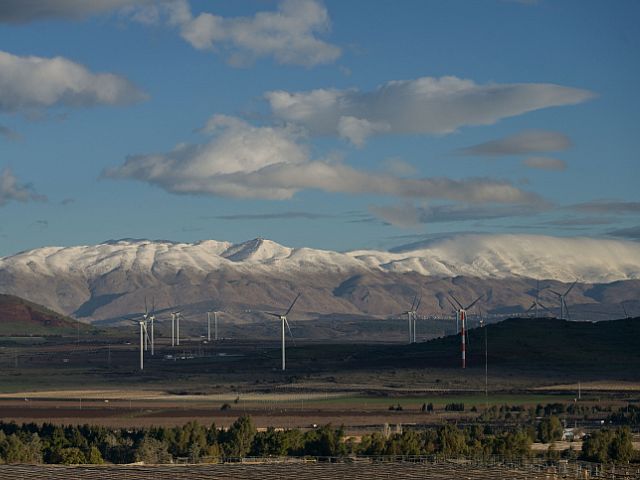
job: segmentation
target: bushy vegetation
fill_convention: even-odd
[[[528,456],[530,452],[530,447],[533,440],[527,430],[517,430],[495,434],[477,425],[461,429],[454,425],[448,424],[436,429],[410,430],[388,436],[378,433],[363,436],[357,453],[376,456],[397,455],[428,455],[439,454],[457,456],[476,456],[499,455],[511,457],[519,457]]]
[[[610,429],[604,429],[592,433],[583,441],[581,457],[585,460],[596,462],[605,463],[611,462],[618,463],[627,463],[632,460],[634,454],[633,449],[631,432],[628,427],[623,427],[614,430]]]
[[[127,463],[138,461],[149,463],[168,463],[177,458],[184,458],[191,462],[214,461],[235,457],[304,456],[334,457],[350,454],[377,455],[483,455],[496,454],[510,456],[528,455],[532,437],[525,429],[495,434],[478,426],[461,429],[450,424],[436,429],[413,430],[385,435],[376,433],[364,436],[359,444],[346,440],[343,429],[327,425],[304,432],[296,429],[257,431],[249,417],[241,417],[227,430],[218,429],[214,424],[207,428],[192,421],[180,427],[161,427],[145,429],[112,429],[94,426],[70,426],[0,423],[0,463],[51,463],[70,464]]]
[[[287,430],[270,428],[258,432],[249,416],[240,417],[227,429],[220,429],[214,424],[207,427],[194,422],[176,427],[161,427],[117,429],[90,425],[76,426],[0,423],[0,463],[100,464],[105,463],[129,463],[137,461],[153,464],[170,463],[178,459],[194,462],[215,462],[230,458],[295,456],[336,457],[354,454],[373,456],[439,455],[477,457],[496,455],[513,458],[529,457],[531,443],[537,440],[548,444],[562,438],[563,429],[559,418],[554,415],[544,416],[537,424],[530,423],[497,431],[490,426],[477,424],[461,428],[451,423],[435,428],[413,429],[391,433],[388,428],[382,433],[365,434],[358,443],[346,437],[343,429],[327,425],[305,431],[294,429]],[[590,461],[624,463],[635,460],[629,427],[597,430],[585,438],[580,458]],[[572,459],[578,453],[571,451]],[[505,407],[504,414],[511,410]]]
[[[607,423],[611,423],[617,425],[640,426],[640,406],[631,404],[627,406],[619,408],[617,412],[611,413],[607,418]]]
[[[96,426],[70,426],[0,423],[0,463],[39,463],[72,464],[128,463],[138,461],[149,463],[169,463],[176,458],[184,458],[191,462],[216,461],[225,458],[255,456],[261,457],[290,455],[295,456],[340,456],[348,453],[347,446],[342,440],[344,436],[343,430],[328,425],[305,432],[298,430],[277,430],[272,428],[258,432],[249,417],[240,417],[227,430],[220,429],[213,425],[206,427],[194,422],[190,422],[180,427],[157,427],[145,429],[113,429]]]

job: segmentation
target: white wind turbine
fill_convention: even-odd
[[[288,314],[290,313],[301,294],[299,292],[288,309],[284,314],[280,314],[269,312],[264,312],[265,314],[279,318],[281,321],[281,342],[282,364],[282,371],[285,371],[286,366],[285,341],[285,327],[289,332],[289,333],[293,339],[293,337],[287,318]]]
[[[154,326],[155,318],[155,299],[152,300],[152,308],[150,313],[147,312],[146,298],[145,301],[145,323],[150,325],[150,338],[149,333],[147,329],[146,337],[148,339],[151,346],[151,355],[154,356],[155,352],[154,348],[155,348]]]
[[[218,311],[207,311],[207,337],[208,341],[211,341],[211,313],[213,313],[214,317],[214,340],[217,341],[218,339]]]
[[[146,314],[141,319],[137,320],[130,320],[135,324],[136,322],[139,326],[139,333],[140,339],[139,343],[140,353],[139,357],[140,371],[144,371],[144,353],[148,334],[147,329],[147,325]]]
[[[560,319],[566,320],[570,320],[568,307],[566,301],[567,296],[577,283],[577,279],[564,293],[560,293],[550,289],[549,291],[554,294],[558,296],[560,301]]]
[[[417,295],[416,295],[415,295],[410,309],[402,313],[403,315],[407,315],[408,323],[408,328],[409,344],[416,343],[416,327],[417,311],[421,303],[421,295],[419,299]]]
[[[171,329],[172,341],[171,345],[173,346],[180,345],[180,325],[181,311],[175,311],[171,313]]]

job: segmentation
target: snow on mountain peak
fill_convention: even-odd
[[[306,248],[288,248],[270,240],[258,238],[239,244],[209,240],[192,243],[127,239],[106,242],[95,246],[45,247],[0,258],[0,271],[35,274],[43,276],[77,272],[88,278],[94,278],[119,269],[133,273],[175,274],[184,269],[208,272],[249,269],[271,275],[301,272],[340,272],[385,271],[443,277],[462,276],[501,278],[516,276],[534,278],[597,283],[640,278],[640,244],[626,241],[588,238],[564,238],[535,235],[490,235],[468,234],[433,240],[387,251],[364,250],[342,253]]]

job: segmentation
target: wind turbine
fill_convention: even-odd
[[[172,342],[172,346],[179,345],[179,322],[181,315],[181,311],[175,311],[171,313],[171,319],[172,323],[171,326]],[[177,334],[177,344],[176,341],[176,332]]]
[[[563,319],[570,320],[568,308],[566,301],[566,297],[574,287],[577,283],[577,279],[563,294],[550,289],[550,292],[558,296],[560,301],[560,318]]]
[[[155,312],[155,299],[153,299],[152,302],[152,306],[151,313],[147,315],[147,321],[150,325],[150,333],[151,355],[154,356],[155,354],[154,348],[155,344],[154,332]],[[145,311],[146,309],[146,305],[145,306]],[[146,300],[145,303],[146,304]]]
[[[211,341],[211,313],[215,314],[214,315],[214,340],[218,341],[218,311],[207,311],[207,337],[208,341]]]
[[[449,302],[452,306],[456,312],[456,320],[460,327],[461,343],[461,347],[462,369],[466,368],[466,337],[465,328],[467,315],[467,311],[471,308],[481,299],[483,295],[481,295],[472,302],[472,303],[465,307],[452,295],[449,296],[457,303],[457,308],[450,299]]]
[[[547,311],[547,312],[551,313],[551,311],[544,305],[539,302],[539,294],[540,290],[539,285],[539,280],[537,280],[536,283],[536,292],[535,299],[531,306],[529,307],[525,313],[528,314],[531,310],[535,308],[535,317],[533,318],[538,318],[538,308],[540,307]],[[548,287],[544,287],[543,290],[547,288]]]
[[[402,313],[403,315],[407,315],[408,322],[408,326],[409,344],[416,343],[416,325],[417,311],[420,305],[422,297],[418,298],[417,294],[413,300],[410,309]]]
[[[293,338],[289,324],[287,318],[288,314],[290,313],[301,294],[299,292],[288,309],[284,314],[280,314],[269,312],[264,312],[265,314],[279,318],[281,322],[281,341],[282,363],[282,371],[285,371],[286,364],[285,343],[285,326],[288,331],[292,338]]]
[[[147,351],[149,342],[148,333],[146,326],[149,316],[148,308],[147,303],[147,299],[145,295],[144,302],[145,308],[144,312],[142,316],[142,320],[145,324],[145,330],[144,328],[145,333],[144,338],[144,350]]]
[[[137,323],[139,324],[140,346],[139,344],[140,350],[140,360],[139,358],[140,366],[140,371],[144,371],[144,355],[146,339],[148,334],[147,331],[147,323],[146,318],[144,315],[141,319],[137,320],[131,320],[134,324]]]

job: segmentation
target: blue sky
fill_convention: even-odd
[[[0,256],[39,246],[87,244],[124,237],[193,241],[210,238],[239,242],[261,235],[287,245],[333,249],[386,248],[435,235],[459,232],[512,232],[640,238],[638,172],[640,93],[636,86],[640,71],[639,3],[634,1],[332,1],[42,0],[38,2],[7,0],[0,5]]]

